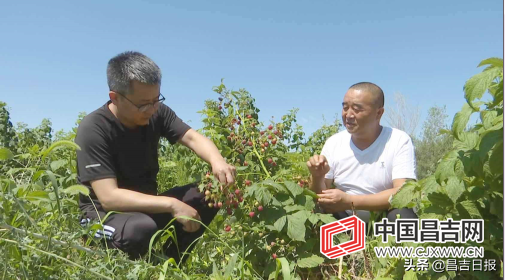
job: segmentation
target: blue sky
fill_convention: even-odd
[[[217,97],[211,89],[224,77],[227,88],[245,88],[254,96],[260,109],[260,120],[266,121],[273,115],[277,120],[292,108],[299,108],[298,120],[309,134],[322,124],[322,114],[330,122],[337,112],[340,116],[342,98],[349,86],[359,81],[371,81],[382,87],[386,94],[386,106],[390,105],[395,91],[404,94],[410,103],[420,107],[423,121],[430,106],[446,105],[450,120],[464,102],[462,89],[465,81],[482,69],[475,68],[481,60],[490,57],[503,57],[503,1],[468,1],[86,1],[5,1],[0,4],[0,100],[8,103],[13,121],[35,126],[44,118],[50,118],[55,129],[71,129],[80,111],[91,112],[109,100],[105,73],[107,61],[115,55],[126,50],[137,50],[151,57],[163,71],[162,93],[168,98],[166,102],[184,120],[199,129],[201,116],[196,111],[203,109],[204,99]]]

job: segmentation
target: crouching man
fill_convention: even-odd
[[[180,261],[179,257],[190,245],[194,240],[203,234],[205,228],[198,223],[180,216],[187,216],[208,225],[217,213],[217,209],[210,209],[206,205],[203,194],[199,193],[196,184],[173,188],[161,194],[157,194],[158,148],[160,137],[166,138],[171,144],[180,143],[190,148],[200,157],[211,165],[213,173],[223,184],[233,184],[236,173],[234,167],[227,164],[213,143],[183,122],[172,109],[162,103],[166,99],[160,92],[161,72],[158,66],[149,58],[139,52],[124,52],[108,61],[107,76],[110,100],[104,105],[85,117],[80,123],[75,142],[82,148],[77,153],[78,179],[81,184],[89,187],[91,200],[86,196],[81,195],[79,206],[83,213],[82,224],[86,224],[92,220],[104,219],[108,211],[122,212],[109,215],[104,222],[104,229],[96,232],[95,237],[105,239],[109,246],[125,251],[132,259],[141,257],[147,252],[151,238],[158,230],[162,229],[175,217],[178,221],[174,223],[178,246],[165,244],[166,255]]]
[[[346,129],[332,136],[326,141],[321,154],[311,157],[307,163],[313,182],[310,188],[318,194],[318,203],[326,213],[332,213],[338,220],[352,215],[352,206],[356,211],[357,216],[368,223],[371,211],[386,211],[389,221],[395,221],[398,213],[401,218],[418,218],[411,209],[390,209],[389,198],[400,189],[407,179],[416,179],[415,171],[416,167],[414,149],[411,139],[406,133],[397,129],[381,126],[380,121],[384,111],[384,94],[380,87],[371,83],[363,82],[351,86],[345,95],[342,105],[342,115],[343,123]]]

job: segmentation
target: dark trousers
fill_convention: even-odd
[[[97,211],[104,225],[103,230],[99,230],[95,233],[95,237],[106,240],[108,246],[119,249],[127,253],[132,260],[140,257],[147,253],[152,236],[159,230],[163,229],[174,217],[169,213],[149,214],[137,212],[132,212],[116,213],[109,215],[105,221],[102,220],[107,214],[99,204],[96,211],[92,204],[80,206],[84,213],[80,224],[84,224],[93,220],[97,220]],[[175,187],[159,195],[164,196],[173,197],[184,202],[195,209],[199,214],[203,223],[208,226],[216,215],[219,209],[213,208],[209,208],[206,203],[204,194],[199,192],[196,184],[191,184],[181,187]],[[195,246],[190,244],[204,233],[205,227],[201,225],[199,230],[195,232],[187,232],[182,229],[182,224],[176,221],[171,223],[175,228],[175,232],[177,241],[177,245],[169,238],[163,246],[165,253],[169,258],[173,257],[178,263],[181,259],[181,256],[187,249],[188,254]],[[183,256],[183,262],[187,256]]]

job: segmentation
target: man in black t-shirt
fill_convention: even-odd
[[[158,161],[158,145],[160,137],[165,137],[171,144],[180,143],[190,148],[200,157],[211,165],[213,173],[221,183],[229,185],[234,183],[236,172],[234,167],[227,164],[213,143],[187,125],[167,106],[162,103],[165,99],[160,92],[161,72],[158,66],[149,58],[139,52],[125,52],[111,59],[108,64],[107,71],[110,101],[84,118],[80,123],[75,142],[82,148],[77,153],[78,181],[90,189],[90,197],[81,195],[79,205],[84,214],[80,223],[84,225],[94,220],[102,220],[104,227],[95,233],[95,237],[104,238],[109,245],[127,252],[131,258],[138,258],[147,252],[151,238],[157,231],[164,228],[174,217],[179,221],[174,224],[176,232],[178,246],[172,246],[167,241],[165,248],[167,255],[176,259],[187,249],[191,251],[190,244],[203,233],[204,229],[199,223],[186,219],[180,216],[190,217],[208,225],[216,215],[217,211],[206,206],[203,194],[199,193],[196,184],[173,188],[163,194],[158,194],[156,177],[159,170]],[[108,211],[122,212],[111,214],[103,221]]]

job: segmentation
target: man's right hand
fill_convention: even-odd
[[[330,167],[327,160],[325,156],[321,155],[313,155],[307,162],[307,166],[313,178],[314,177],[324,177],[326,173],[328,173],[330,169]]]
[[[179,222],[183,225],[183,230],[187,232],[193,232],[197,231],[200,227],[200,223],[182,217],[180,216],[184,216],[192,218],[196,220],[201,220],[201,219],[198,213],[194,208],[179,200],[173,198],[172,214],[177,220]]]

